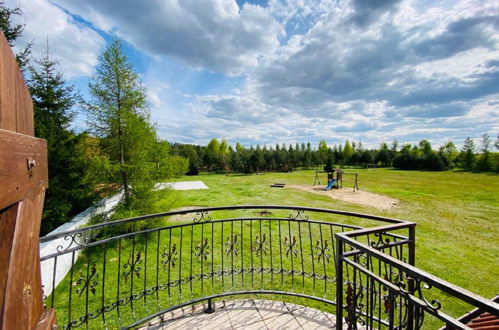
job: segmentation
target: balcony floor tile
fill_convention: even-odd
[[[173,312],[167,313],[151,321],[148,326],[141,328],[143,330],[182,330],[201,329],[205,330],[216,329],[248,329],[252,330],[287,329],[291,330],[298,329],[312,329],[316,330],[329,329],[335,329],[335,315],[315,309],[293,304],[276,301],[247,299],[245,300],[217,301],[215,304],[215,312],[211,314],[204,313],[207,304],[202,304],[191,307],[182,308]]]

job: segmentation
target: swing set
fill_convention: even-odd
[[[315,173],[314,186],[319,185],[321,185],[320,178],[319,174],[327,173],[328,186],[325,188],[329,187],[329,183],[334,180],[334,184],[327,190],[329,190],[330,188],[339,189],[343,188],[343,175],[345,174],[354,176],[353,189],[354,192],[359,191],[358,182],[358,173],[352,172],[344,172],[344,171],[340,169],[336,169],[331,172],[323,171],[316,171]],[[334,178],[334,172],[336,172],[336,178]]]

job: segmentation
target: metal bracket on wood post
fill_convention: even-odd
[[[27,163],[27,170],[30,177],[33,175],[33,169],[36,165],[36,160],[30,157],[26,159]]]

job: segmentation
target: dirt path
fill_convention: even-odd
[[[347,202],[376,208],[383,211],[389,210],[398,205],[399,200],[386,196],[363,191],[359,191],[353,192],[351,188],[335,189],[328,191],[324,191],[322,186],[300,185],[286,185],[286,188],[289,188],[313,193],[330,197],[331,198]]]

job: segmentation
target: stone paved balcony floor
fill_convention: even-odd
[[[216,301],[215,312],[211,314],[204,313],[207,304],[202,304],[191,307],[187,307],[171,312],[165,314],[153,320],[146,326],[140,329],[158,330],[163,329],[175,330],[188,329],[202,329],[204,330],[215,329],[315,329],[320,330],[325,329],[335,329],[335,315],[308,307],[276,301],[264,300],[246,300]]]

